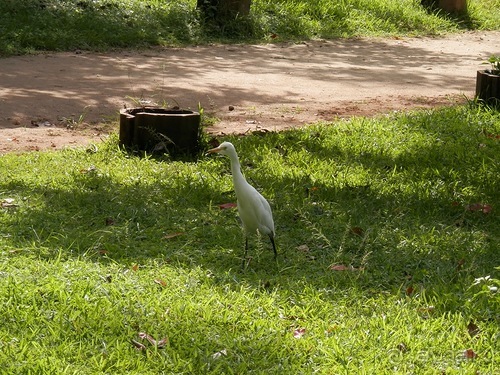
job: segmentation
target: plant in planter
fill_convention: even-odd
[[[488,61],[491,65],[491,68],[490,73],[493,74],[500,75],[500,56],[492,55],[488,60]]]
[[[490,105],[500,105],[500,56],[492,55],[488,60],[491,66],[491,69],[481,70],[477,71],[476,90],[476,98]]]

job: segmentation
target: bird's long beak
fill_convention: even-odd
[[[217,153],[221,151],[221,148],[220,147],[216,147],[216,148],[211,149],[207,151],[207,154]]]

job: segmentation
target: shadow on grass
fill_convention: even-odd
[[[463,158],[453,163],[459,142],[453,147],[437,142],[411,153],[411,148],[395,158],[368,152],[362,155],[323,145],[334,135],[319,135],[313,131],[270,134],[263,138],[245,138],[240,140],[242,162],[248,179],[259,188],[265,186],[263,194],[270,198],[274,211],[280,256],[276,264],[267,241],[255,241],[250,251],[253,260],[245,271],[240,270],[243,238],[234,209],[219,209],[220,204],[234,201],[228,159],[199,161],[202,166],[189,171],[176,167],[176,163],[154,163],[156,177],[143,180],[140,166],[131,171],[125,180],[116,179],[104,162],[110,155],[88,156],[88,164],[94,163],[98,166],[82,169],[70,167],[64,181],[33,186],[15,178],[0,186],[0,191],[19,196],[20,206],[4,211],[4,249],[18,249],[24,254],[43,259],[82,257],[99,262],[114,262],[129,268],[134,263],[150,265],[155,262],[188,269],[199,267],[214,275],[215,282],[225,285],[243,282],[258,289],[293,288],[304,282],[320,289],[360,288],[366,294],[397,290],[406,285],[421,284],[431,288],[437,285],[452,291],[491,271],[491,261],[497,252],[498,215],[468,210],[469,197],[454,197],[461,188],[477,187],[474,199],[487,199],[483,203],[498,201],[498,180],[488,175],[491,165],[477,166],[481,159],[488,160],[488,155],[498,147],[496,141],[479,134],[465,121],[454,127],[473,137],[464,147],[485,141],[486,147],[466,152],[472,159]],[[312,168],[292,177],[279,171],[250,168],[250,161],[265,147],[276,153],[286,137],[289,146],[306,148],[320,161],[330,163],[332,176],[319,180]],[[352,181],[344,172],[357,168],[364,169],[367,177]],[[433,129],[436,138],[446,139],[452,132],[446,126]],[[334,264],[352,266],[352,270],[337,272],[329,267]],[[141,163],[140,159],[131,158],[120,163]],[[430,129],[416,127],[411,131],[428,133]],[[283,157],[282,164],[295,163]],[[393,181],[399,177],[400,187]]]

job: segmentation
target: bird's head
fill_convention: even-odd
[[[208,150],[209,155],[210,154],[213,153],[217,153],[222,155],[226,155],[235,154],[236,152],[234,147],[232,143],[228,142],[222,142],[218,147]]]

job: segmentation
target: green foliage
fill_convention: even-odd
[[[79,49],[98,50],[114,48],[179,45],[217,41],[254,41],[261,42],[319,38],[348,37],[372,35],[411,35],[434,34],[465,29],[497,29],[500,24],[500,0],[469,0],[469,14],[456,16],[437,11],[429,11],[416,0],[389,1],[385,0],[344,0],[340,1],[320,0],[298,0],[290,1],[253,0],[250,17],[237,17],[219,26],[204,22],[196,8],[196,1],[189,0],[4,0],[0,2],[0,55],[8,55],[43,50],[70,50]]]
[[[275,264],[268,241],[254,240],[250,252],[254,259],[246,271],[240,270],[243,240],[235,209],[219,209],[221,204],[235,201],[227,158],[205,157],[195,163],[131,156],[118,148],[116,138],[88,148],[0,156],[0,185],[0,361],[3,373],[135,373],[148,374],[169,373],[210,374],[233,373],[291,374],[300,373],[494,373],[500,360],[498,349],[499,300],[498,287],[498,253],[500,233],[499,139],[500,113],[470,106],[363,119],[343,120],[265,136],[227,137],[237,146],[246,178],[266,196],[274,209],[279,257]],[[163,345],[152,345],[139,333],[146,333]]]
[[[499,74],[500,74],[500,56],[492,55],[488,60],[488,61],[491,65],[491,71],[496,73]]]

